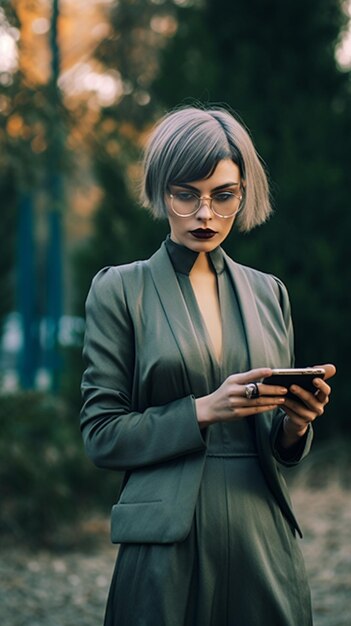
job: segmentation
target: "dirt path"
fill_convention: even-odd
[[[304,535],[301,545],[304,554],[312,592],[315,626],[351,626],[351,490],[342,489],[336,485],[331,485],[324,489],[312,491],[300,488],[293,491],[293,499],[298,517],[303,527]]]
[[[0,557],[0,592],[1,626],[102,626],[104,607],[116,552],[115,547],[109,544],[107,523],[100,526],[100,533],[107,538],[101,541],[98,550],[65,552],[61,554],[44,551],[35,552],[12,546],[4,547]],[[300,487],[293,490],[293,500],[306,537],[301,543],[309,573],[314,605],[315,626],[351,626],[351,492],[334,485],[321,490],[304,489]]]

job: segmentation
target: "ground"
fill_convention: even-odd
[[[116,554],[116,547],[109,544],[107,520],[94,520],[85,525],[85,531],[100,538],[89,547],[61,551],[35,550],[11,544],[2,548],[0,559],[0,578],[2,582],[0,591],[1,623],[5,626],[102,626],[104,607]],[[321,488],[297,484],[292,490],[295,509],[304,531],[304,539],[300,542],[304,553],[312,591],[314,610],[314,626],[351,626],[350,598],[351,594],[351,504],[350,491],[335,482]]]

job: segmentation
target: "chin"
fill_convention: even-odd
[[[210,252],[219,246],[221,242],[218,241],[216,237],[214,239],[206,241],[191,240],[191,241],[187,240],[183,245],[195,251],[200,252]]]

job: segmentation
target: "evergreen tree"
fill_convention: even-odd
[[[158,225],[154,228],[150,227],[150,219],[145,210],[141,209],[131,195],[127,188],[123,172],[118,163],[113,161],[109,156],[101,152],[98,161],[95,161],[96,175],[102,190],[103,198],[94,216],[91,235],[75,253],[75,270],[77,278],[76,303],[76,312],[83,316],[85,299],[89,289],[92,278],[101,268],[111,265],[123,264],[134,260],[147,257],[157,248],[159,240],[165,235],[165,226]]]

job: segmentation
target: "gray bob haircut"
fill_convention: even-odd
[[[143,205],[147,207],[155,218],[167,218],[167,210],[165,197],[170,185],[205,179],[211,176],[220,160],[229,158],[239,167],[244,186],[242,206],[236,221],[239,230],[247,232],[267,219],[272,210],[269,197],[268,181],[259,156],[247,131],[225,108],[210,108],[184,107],[169,113],[160,120],[150,137],[145,149],[143,165],[144,173],[141,196]]]

